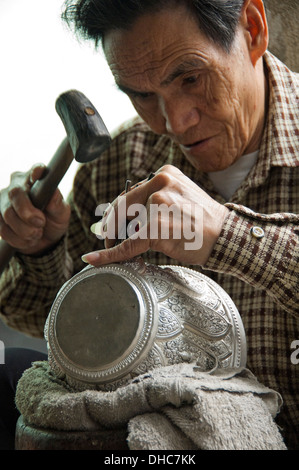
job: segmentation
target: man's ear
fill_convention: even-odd
[[[264,54],[268,46],[268,28],[264,5],[262,0],[246,0],[242,9],[240,21],[244,31],[248,47],[249,52],[253,66],[255,66],[257,62]]]

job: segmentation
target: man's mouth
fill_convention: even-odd
[[[204,139],[197,141],[193,143],[187,144],[182,144],[181,146],[185,148],[185,149],[189,149],[201,143]]]
[[[192,143],[184,144],[180,144],[181,147],[186,150],[190,150],[196,147],[198,147],[200,146],[209,140],[211,138],[207,138],[203,139],[196,141]]]

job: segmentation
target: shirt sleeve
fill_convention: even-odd
[[[285,310],[294,315],[299,317],[298,261],[299,243],[298,239],[299,229],[299,217],[295,214],[272,214],[268,215],[256,213],[243,206],[230,203],[225,205],[230,209],[230,213],[225,221],[222,231],[214,247],[209,259],[203,268],[237,277],[257,289],[263,289]]]

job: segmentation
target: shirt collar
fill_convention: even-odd
[[[267,120],[260,149],[260,158],[265,158],[268,162],[268,166],[283,166],[296,167],[299,163],[299,97],[298,92],[299,78],[299,74],[292,72],[281,62],[268,51],[264,54],[264,62],[266,71],[268,75],[269,93],[269,103]]]

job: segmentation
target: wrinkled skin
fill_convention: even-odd
[[[267,47],[268,36],[262,0],[247,0],[244,5],[237,30],[236,37],[230,53],[226,52],[205,37],[201,32],[196,21],[183,6],[162,11],[154,15],[144,16],[137,20],[130,30],[114,30],[105,35],[104,48],[107,59],[118,86],[127,93],[140,116],[147,122],[154,132],[170,136],[180,147],[186,157],[196,169],[203,171],[216,171],[226,168],[243,155],[258,149],[263,131],[267,93],[262,57]],[[107,250],[86,255],[84,261],[97,265],[124,260],[151,249],[162,252],[184,263],[204,264],[208,258],[222,228],[228,209],[212,199],[175,168],[167,166],[160,169],[152,180],[132,189],[126,196],[129,204],[142,203],[148,212],[151,204],[176,205],[180,211],[186,203],[196,204],[202,209],[203,243],[200,249],[188,251],[184,249],[184,240],[172,239],[150,239],[150,218],[140,232],[148,235],[144,238],[133,237],[114,247],[114,239],[106,239]],[[70,217],[70,208],[57,190],[44,213],[33,207],[28,197],[28,192],[33,182],[41,177],[43,169],[38,165],[27,173],[13,175],[9,186],[0,192],[0,236],[20,252],[27,254],[39,254],[56,244],[67,231]],[[199,226],[191,216],[194,229]],[[159,218],[160,229],[162,230],[163,220]],[[117,200],[113,205],[117,211]],[[170,235],[175,227],[170,227]]]
[[[111,31],[105,38],[104,48],[106,57],[119,88],[128,94],[138,113],[155,133],[169,135],[180,147],[185,156],[196,169],[203,171],[218,171],[228,167],[243,155],[258,150],[264,127],[267,90],[262,58],[267,46],[267,30],[262,3],[258,0],[247,1],[244,6],[234,42],[229,54],[201,34],[194,18],[184,6],[140,18],[129,31]],[[196,204],[202,208],[203,227],[193,219],[193,229],[202,230],[203,242],[201,249],[186,251],[183,239],[151,239],[150,234],[150,225],[158,222],[148,217],[146,226],[139,233],[114,247],[115,240],[106,237],[106,250],[85,255],[83,260],[97,266],[130,258],[150,249],[161,252],[183,263],[205,264],[220,233],[225,219],[229,212],[227,208],[212,199],[175,168],[167,166],[160,169],[152,180],[132,189],[126,196],[128,206],[136,203],[146,205],[148,215],[152,204],[176,205],[182,212],[184,204]],[[113,201],[114,215],[107,218],[106,224],[114,224],[113,216],[117,214],[117,201]],[[159,218],[160,233],[166,220]],[[174,232],[175,227],[171,223],[170,234]],[[148,237],[140,238],[145,231]]]
[[[226,168],[242,155],[258,150],[264,124],[264,105],[265,101],[262,62],[253,64],[248,45],[248,33],[244,26],[240,25],[231,52],[227,53],[204,36],[199,30],[197,22],[183,6],[173,11],[168,10],[141,18],[130,31],[112,31],[105,39],[105,51],[107,60],[119,87],[127,93],[138,113],[156,133],[169,135],[181,148],[186,157],[195,168],[204,171],[214,171]]]

